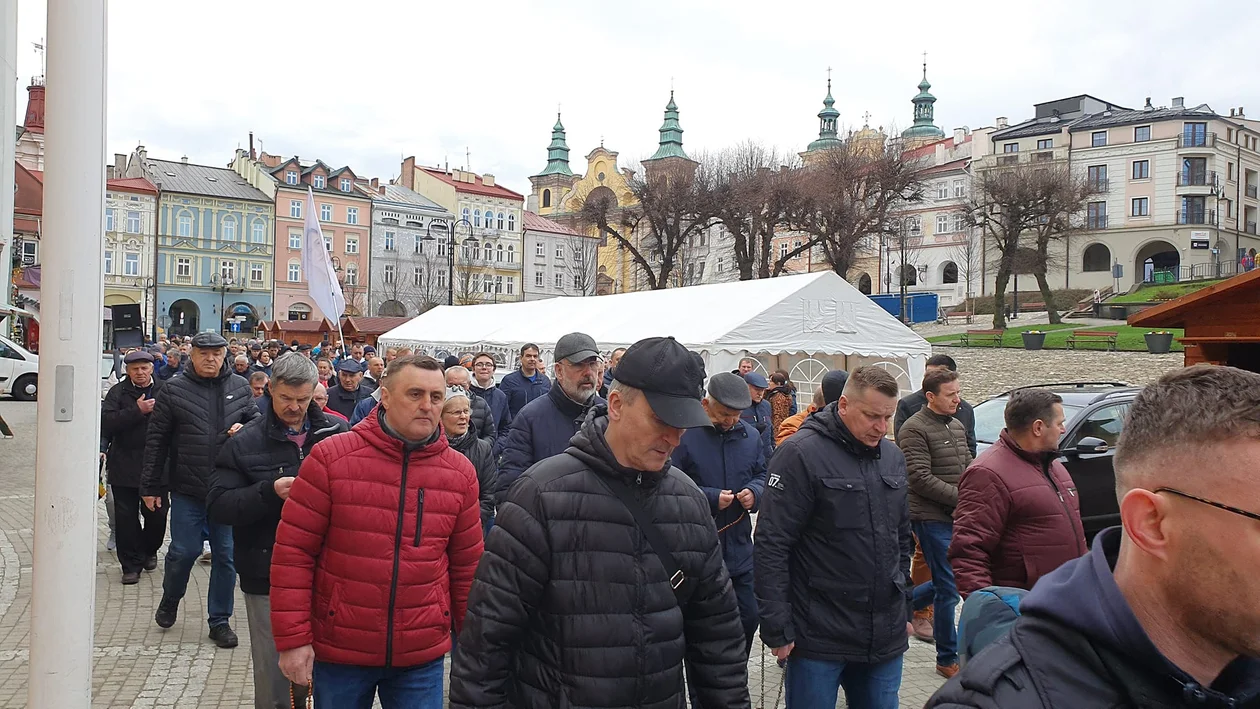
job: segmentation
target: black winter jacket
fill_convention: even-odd
[[[136,403],[139,398],[155,399],[165,383],[154,377],[151,386],[144,390],[137,388],[127,376],[110,389],[102,403],[102,438],[108,440],[107,462],[110,485],[133,488],[139,488],[144,464],[144,456],[148,424],[157,409],[147,415],[141,413]]]
[[[484,534],[495,509],[495,493],[497,489],[497,467],[491,442],[476,435],[474,429],[470,427],[462,436],[448,436],[449,445],[468,458],[476,470],[479,487],[480,515]]]
[[[228,439],[228,430],[236,423],[246,424],[260,416],[247,380],[231,372],[225,362],[218,375],[209,379],[199,376],[192,367],[166,383],[149,418],[143,471],[140,483],[141,495],[153,496],[174,492],[205,500],[207,481],[221,448]]]
[[[373,390],[361,384],[353,392],[347,391],[335,380],[331,380],[327,387],[328,399],[327,408],[340,413],[348,419],[352,416],[356,406],[362,400],[371,396]]]
[[[586,404],[575,402],[557,385],[548,391],[544,396],[529,403],[515,415],[508,433],[497,441],[499,464],[498,500],[503,500],[511,484],[526,470],[542,460],[565,451],[574,435],[578,432],[591,409],[606,402],[594,395]]]
[[[326,414],[313,401],[308,408],[309,432],[301,448],[286,437],[284,424],[275,416],[269,397],[265,396],[257,401],[263,409],[262,415],[243,428],[227,442],[219,454],[216,466],[210,476],[206,501],[211,522],[233,526],[233,555],[242,593],[269,594],[271,555],[283,503],[275,492],[273,483],[278,477],[297,476],[301,462],[316,443],[349,429],[346,422]]]
[[[701,707],[746,709],[751,705],[747,685],[745,642],[734,593],[723,563],[707,499],[681,472],[668,466],[659,472],[633,472],[618,465],[605,440],[606,410],[594,410],[566,452],[534,465],[511,490],[499,511],[471,589],[465,623],[451,667],[450,706],[507,709],[603,708],[679,709],[684,706],[683,663]],[[694,583],[684,609],[680,608],[664,571],[627,510],[601,479],[614,477],[638,488],[644,508],[657,524],[681,568]]]
[[[1124,530],[1116,526],[1097,534],[1090,554],[1068,562],[1041,579],[1020,605],[1021,615],[1007,636],[993,643],[973,659],[925,705],[932,709],[1094,709],[1171,709],[1180,707],[1210,709],[1254,709],[1260,706],[1260,658],[1238,657],[1206,688],[1164,657],[1150,640],[1114,580],[1113,569]]]
[[[470,392],[470,413],[472,425],[478,438],[487,441],[493,447],[497,437],[497,431],[492,410],[487,400],[474,392]]]
[[[914,546],[910,528],[905,460],[894,442],[885,439],[874,449],[856,440],[840,419],[835,402],[810,416],[796,433],[779,447],[769,466],[769,476],[754,539],[754,585],[760,613],[762,639],[773,648],[795,642],[794,654],[822,661],[879,663],[900,655],[908,649],[906,627],[911,591],[909,568]]]

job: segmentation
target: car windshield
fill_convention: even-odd
[[[984,402],[974,407],[976,440],[989,445],[995,443],[1005,425],[1004,418],[1004,411],[1008,397],[998,397]],[[1063,406],[1065,417],[1065,423],[1070,423],[1083,408],[1064,404]]]

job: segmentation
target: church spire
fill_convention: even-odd
[[[807,145],[807,152],[830,149],[840,146],[841,142],[838,136],[838,119],[841,113],[834,108],[835,101],[831,91],[831,69],[828,68],[827,93],[823,102],[824,108],[817,114],[819,119],[819,138]]]
[[[659,131],[660,137],[658,149],[648,160],[655,160],[672,157],[676,157],[691,160],[683,150],[682,139],[683,130],[680,125],[678,108],[674,100],[674,93],[671,88],[670,100],[665,108],[664,121]]]
[[[930,92],[931,85],[926,76],[926,52],[924,56],[922,81],[918,84],[919,93],[911,99],[914,106],[914,118],[913,125],[902,133],[902,137],[907,139],[930,140],[942,139],[945,132],[934,124],[934,104],[937,99]]]
[[[552,139],[548,149],[548,163],[539,176],[554,175],[573,176],[568,160],[569,148],[566,141],[566,134],[558,110],[557,120],[552,130]]]

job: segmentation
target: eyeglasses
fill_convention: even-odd
[[[1168,487],[1161,487],[1152,491],[1157,494],[1162,492],[1166,492],[1223,510],[1242,516],[1255,521],[1260,521],[1260,514],[1247,511],[1187,493]]]

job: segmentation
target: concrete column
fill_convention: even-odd
[[[106,0],[48,0],[47,100],[41,307],[42,312],[37,423],[36,473],[28,706],[88,709],[91,705],[96,549],[97,460],[100,428],[99,360],[101,349],[103,288],[102,261],[104,189],[106,73]]]
[[[0,124],[7,133],[6,138],[0,141],[0,202],[0,267],[2,290],[0,294],[0,306],[10,305],[12,280],[11,275],[13,229],[15,144],[11,132],[16,124],[17,117],[16,102],[17,81],[16,66],[17,48],[18,0],[0,0]]]

